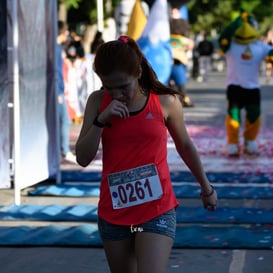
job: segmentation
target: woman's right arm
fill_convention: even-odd
[[[75,148],[76,152],[76,158],[79,165],[86,167],[95,157],[99,147],[101,135],[103,130],[103,128],[93,125],[93,121],[97,116],[99,114],[102,100],[103,91],[99,90],[101,91],[96,91],[91,94],[88,99],[85,110],[84,115],[82,127],[78,138],[76,144]]]
[[[103,90],[99,90],[92,93],[88,99],[84,115],[83,123],[81,131],[78,139],[76,143],[76,158],[79,165],[85,167],[93,160],[96,155],[100,142],[100,140],[103,129],[93,124],[96,117],[99,123],[105,124],[109,121],[112,116],[117,116],[121,118],[127,118],[129,115],[129,111],[127,107],[123,102],[116,99],[113,99],[103,112],[100,112],[101,104],[102,104]]]

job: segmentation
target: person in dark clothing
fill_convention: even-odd
[[[208,79],[208,72],[210,68],[211,64],[211,57],[213,53],[214,49],[213,43],[210,40],[209,41],[206,33],[204,33],[204,39],[198,44],[197,48],[199,55],[199,65],[200,81],[202,81],[206,82]]]
[[[98,31],[97,31],[93,40],[91,44],[91,54],[95,54],[98,47],[105,42],[103,38],[102,32]]]

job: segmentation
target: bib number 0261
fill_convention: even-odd
[[[137,201],[138,199],[141,200],[145,199],[145,196],[148,195],[147,197],[152,197],[153,195],[150,183],[148,179],[145,179],[145,181],[143,184],[141,181],[137,181],[133,184],[134,183],[128,183],[125,185],[119,185],[118,188],[118,192],[120,199],[122,203],[133,202]]]
[[[156,169],[154,165],[146,165],[135,169],[131,169],[120,173],[116,173],[108,177],[109,186],[112,200],[113,208],[115,209],[119,209],[136,205],[152,201],[158,199],[162,196],[162,189],[158,174]]]

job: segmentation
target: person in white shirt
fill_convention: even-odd
[[[259,77],[260,64],[268,57],[273,55],[273,50],[271,46],[264,42],[259,38],[260,34],[255,27],[256,22],[253,17],[244,12],[240,16],[231,23],[224,29],[219,38],[219,45],[225,54],[226,58],[227,68],[226,82],[227,86],[227,98],[228,106],[226,120],[227,142],[228,142],[227,151],[229,156],[239,156],[240,152],[239,132],[241,121],[241,110],[245,109],[246,113],[245,128],[243,136],[244,140],[244,152],[251,155],[259,155],[258,145],[256,141],[261,122],[261,99]]]

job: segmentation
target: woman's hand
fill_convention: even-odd
[[[103,112],[99,115],[98,120],[99,122],[103,123],[107,123],[110,119],[113,116],[117,116],[123,119],[129,117],[129,111],[125,103],[121,101],[117,100],[112,100],[112,101]]]
[[[206,193],[201,192],[200,197],[203,203],[204,208],[208,210],[209,211],[214,211],[216,210],[217,202],[217,193],[213,187],[212,186],[211,191],[212,192]]]

